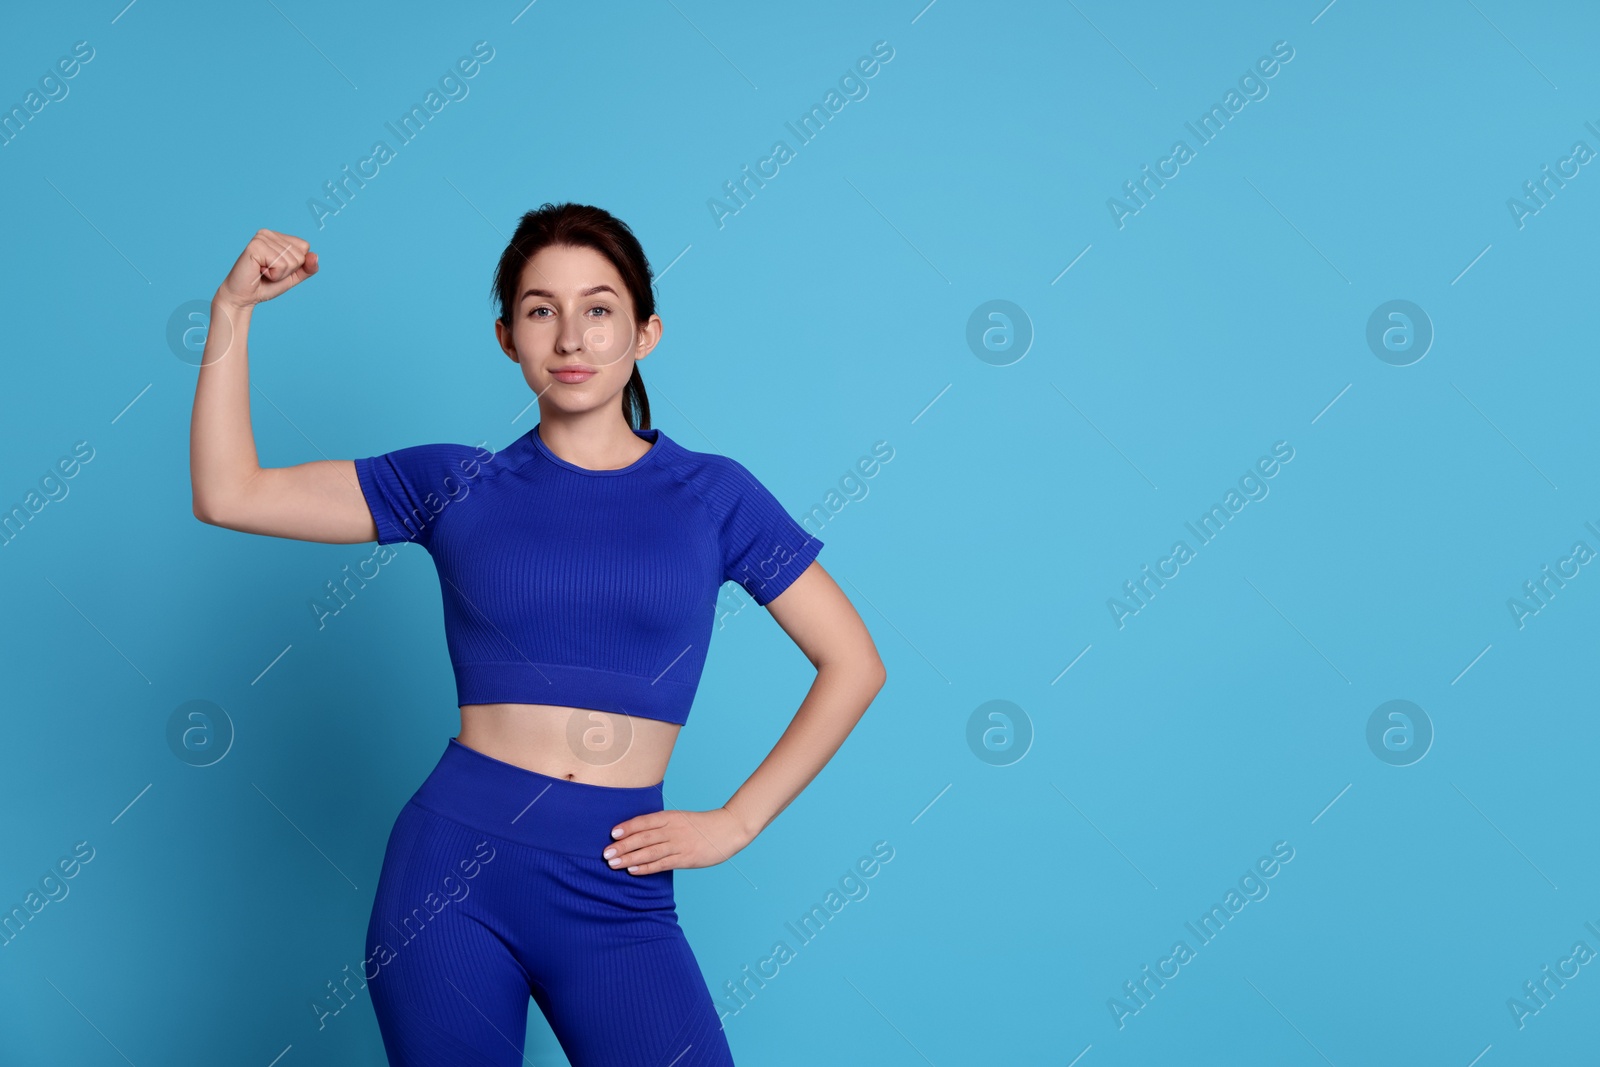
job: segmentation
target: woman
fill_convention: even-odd
[[[371,916],[364,973],[391,1064],[521,1064],[529,996],[538,1004],[574,1067],[681,1067],[733,1063],[710,993],[676,918],[672,871],[718,864],[744,848],[821,771],[885,682],[885,670],[862,620],[816,559],[820,546],[740,463],[686,448],[652,427],[637,365],[661,339],[646,257],[629,227],[596,207],[548,204],[524,216],[495,272],[496,338],[538,400],[539,423],[497,452],[454,443],[411,446],[374,457],[260,468],[251,432],[246,340],[252,309],[318,272],[307,241],[265,229],[255,234],[215,295],[192,417],[193,512],[203,521],[235,530],[328,543],[417,541],[431,554],[438,572],[462,729],[400,814],[390,835]],[[732,579],[769,612],[817,669],[816,679],[773,751],[720,809],[664,810],[664,773],[698,685],[724,582]]]

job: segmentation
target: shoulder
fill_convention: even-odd
[[[673,442],[667,464],[676,478],[689,485],[715,511],[724,512],[742,497],[753,491],[762,489],[761,483],[747,467],[734,458],[718,453],[695,451]]]
[[[357,460],[357,465],[376,469],[387,468],[402,474],[412,476],[436,475],[440,478],[451,473],[475,475],[481,467],[492,462],[499,454],[485,444],[473,445],[454,442],[435,442],[407,446]]]
[[[414,540],[427,546],[431,545],[435,520],[447,504],[461,499],[494,468],[498,455],[484,445],[468,445],[449,441],[408,446],[353,461],[359,484],[376,524],[381,545],[401,540]]]
[[[492,450],[486,444],[474,445],[455,442],[436,442],[407,446],[371,456],[359,458],[354,461],[358,478],[367,497],[385,496],[398,503],[418,503],[435,496],[450,499],[458,497],[471,485],[492,471],[505,453]]]
[[[730,456],[717,453],[699,452],[676,446],[669,458],[675,478],[689,486],[725,534],[751,533],[779,529],[791,532],[796,524],[774,492],[744,463]]]

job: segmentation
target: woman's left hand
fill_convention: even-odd
[[[638,876],[675,868],[702,868],[724,861],[747,845],[751,839],[735,816],[723,807],[706,811],[664,810],[626,819],[613,830],[613,842],[605,847],[603,857],[611,866]]]

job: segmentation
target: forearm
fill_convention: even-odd
[[[884,677],[880,662],[845,663],[826,663],[818,669],[817,675],[788,728],[762,763],[723,807],[737,818],[752,840],[797,797],[836,753],[883,685]]]
[[[253,306],[227,303],[219,294],[211,299],[210,320],[199,372],[191,420],[191,488],[197,515],[218,505],[260,470],[250,418],[249,378],[247,340]]]

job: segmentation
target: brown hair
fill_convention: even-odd
[[[547,245],[562,245],[590,248],[606,257],[616,268],[632,298],[637,326],[645,323],[655,312],[655,300],[652,284],[653,273],[640,243],[627,224],[600,208],[576,203],[546,204],[524,214],[496,267],[490,296],[499,304],[498,318],[509,330],[517,303],[517,289],[524,264]],[[621,397],[624,418],[635,429],[650,429],[649,403],[637,362]]]

